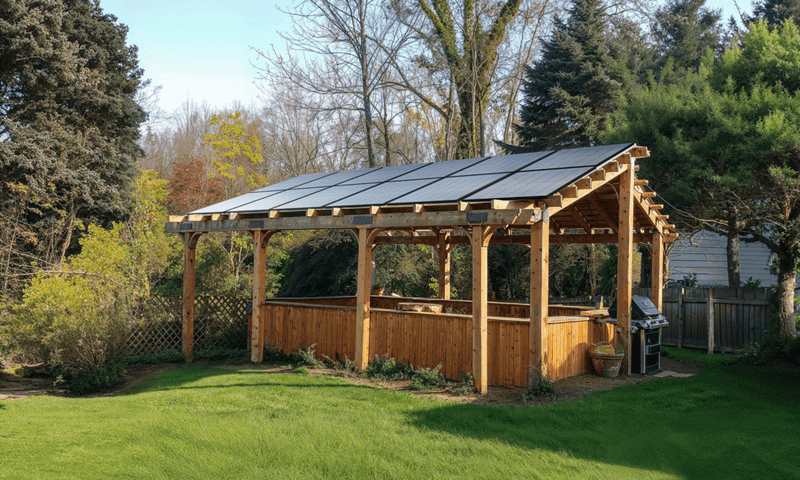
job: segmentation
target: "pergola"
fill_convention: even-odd
[[[654,192],[646,190],[647,181],[636,179],[636,159],[650,156],[646,147],[624,144],[371,169],[304,175],[180,216],[171,216],[166,231],[182,235],[184,246],[183,353],[187,362],[192,361],[194,313],[195,247],[202,233],[225,231],[250,231],[254,242],[253,312],[250,346],[253,363],[263,361],[264,339],[260,305],[265,299],[266,244],[275,232],[310,229],[351,229],[358,238],[358,270],[356,304],[355,362],[358,369],[367,368],[370,332],[370,264],[373,248],[382,244],[427,244],[439,249],[439,297],[450,298],[450,252],[455,245],[469,243],[472,247],[472,364],[475,389],[481,393],[487,390],[487,247],[492,243],[513,243],[531,246],[530,316],[528,376],[532,380],[547,374],[548,356],[547,341],[549,245],[557,243],[581,243],[614,244],[618,245],[617,295],[618,311],[616,344],[627,352],[620,371],[630,374],[630,310],[633,243],[652,243],[652,302],[661,309],[663,269],[663,244],[675,240],[661,205],[653,203]],[[522,229],[531,233],[522,235],[512,233]],[[407,235],[390,235],[399,230]]]

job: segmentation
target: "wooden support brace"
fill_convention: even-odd
[[[363,371],[367,367],[369,360],[370,309],[370,285],[372,246],[370,237],[371,231],[366,228],[359,228],[358,233],[358,241],[359,245],[357,279],[356,320],[356,344],[355,361],[357,371]]]
[[[251,356],[251,362],[260,364],[263,360],[266,323],[261,306],[265,298],[266,264],[266,249],[269,239],[277,232],[273,231],[252,231],[254,245],[253,276],[252,315],[250,344]]]
[[[628,169],[620,177],[618,241],[617,294],[617,348],[623,349],[625,353],[619,373],[630,375],[631,371],[630,331],[631,315],[632,277],[633,237],[634,179],[632,170]]]
[[[547,216],[543,216],[542,220],[531,226],[530,309],[529,348],[529,359],[528,372],[529,386],[533,386],[537,382],[548,377],[548,370],[549,360],[547,348],[548,324],[549,256],[549,229]]]
[[[479,226],[472,226],[473,272],[473,313],[472,317],[473,337],[473,379],[475,391],[480,394],[486,394],[488,387],[488,290],[487,286],[488,278],[488,245],[494,231],[493,227]]]

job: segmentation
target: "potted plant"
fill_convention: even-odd
[[[598,376],[612,378],[618,376],[622,360],[624,357],[624,349],[616,349],[607,342],[602,342],[598,344],[594,344],[589,353],[595,371]]]
[[[372,295],[376,296],[380,296],[383,295],[384,289],[384,288],[377,284],[375,284],[372,289]]]

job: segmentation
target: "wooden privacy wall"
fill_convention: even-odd
[[[444,310],[457,314],[472,315],[472,300],[451,300],[405,297],[383,296],[371,296],[371,308],[388,309],[397,309],[400,302],[408,302],[433,303],[442,305]],[[488,316],[493,317],[530,319],[530,304],[502,302],[488,302]],[[589,306],[578,306],[556,305],[551,303],[549,310],[550,316],[578,315],[581,311],[593,308]]]
[[[432,368],[442,363],[441,373],[456,380],[461,372],[472,373],[472,317],[468,315],[420,313],[383,309],[372,309],[370,315],[370,341],[369,358],[386,356],[406,361],[417,367]],[[355,308],[269,301],[262,305],[267,324],[265,328],[265,343],[267,347],[290,353],[315,344],[315,352],[318,357],[342,361],[355,356]],[[550,359],[549,371],[554,380],[592,371],[587,352],[592,343],[612,340],[613,326],[574,317],[570,319],[555,320],[548,326]],[[490,317],[488,322],[489,368],[489,382],[493,384],[526,386],[528,381],[527,369],[529,354],[529,320]]]
[[[713,288],[713,347],[715,351],[733,352],[739,350],[750,343],[759,341],[767,333],[768,325],[769,300],[773,289]],[[662,341],[663,345],[707,349],[709,345],[708,330],[709,288],[666,288],[663,292],[663,306],[662,311],[669,323],[662,333]],[[650,289],[634,289],[634,295],[649,296]]]

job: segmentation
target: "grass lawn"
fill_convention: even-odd
[[[185,367],[148,379],[113,398],[78,399],[42,397],[0,402],[0,478],[206,478],[211,479],[234,478],[479,478],[612,478],[783,479],[800,478],[800,369],[713,365],[692,379],[659,379],[639,385],[612,389],[575,401],[544,407],[508,408],[447,403],[351,383],[337,378],[296,374],[270,374],[253,370],[231,371],[204,364]]]

